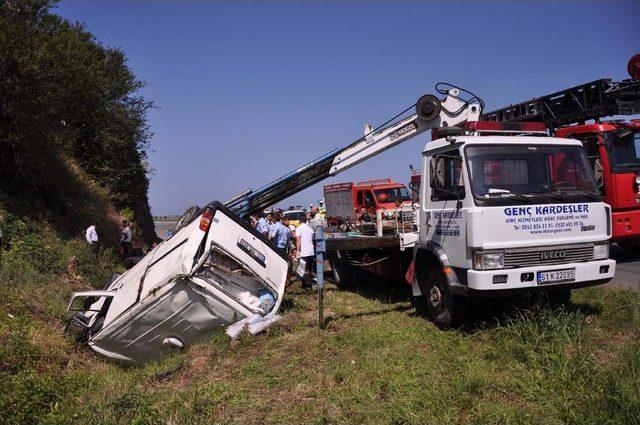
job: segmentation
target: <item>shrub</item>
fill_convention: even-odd
[[[65,269],[66,265],[64,255],[64,245],[58,236],[46,225],[39,225],[27,219],[21,219],[9,214],[4,214],[4,223],[0,224],[3,228],[5,234],[6,243],[10,248],[4,255],[7,261],[23,261],[32,266],[41,273],[54,274],[62,273]]]

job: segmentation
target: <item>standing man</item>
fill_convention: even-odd
[[[267,219],[264,217],[260,217],[257,222],[256,226],[256,230],[261,234],[264,236],[268,236],[269,232],[269,229]]]
[[[274,232],[273,239],[279,252],[280,252],[286,256],[288,255],[289,242],[291,238],[291,234],[290,230],[288,226],[288,221],[284,215],[283,215],[278,223],[274,227]]]
[[[132,255],[132,239],[133,233],[128,220],[123,220],[122,224],[123,228],[121,235],[121,242],[122,260],[126,259]]]
[[[256,214],[251,214],[249,218],[250,223],[251,227],[256,228],[258,222],[258,218]]]
[[[96,229],[96,224],[91,224],[86,230],[85,237],[90,246],[93,255],[97,258],[100,250],[99,239]]]
[[[326,210],[323,199],[320,199],[318,203],[318,212],[320,216],[322,219],[326,219]]]
[[[314,222],[313,221],[314,213],[312,212],[307,212],[306,215],[307,224],[312,227],[315,233],[316,227],[316,226]]]
[[[316,209],[316,211],[311,213],[311,218],[312,216],[310,223],[309,223],[314,230],[319,226],[325,227],[326,228],[327,227],[327,223],[326,221]]]
[[[268,233],[269,239],[272,239],[274,234],[276,224],[279,219],[279,217],[275,219],[274,218],[273,214],[269,213],[268,215],[267,213]]]
[[[303,289],[312,289],[312,280],[311,273],[314,262],[314,243],[313,245],[314,232],[313,228],[307,223],[307,217],[301,217],[300,220],[301,224],[296,228],[296,238],[297,258],[305,260],[305,271],[302,280],[302,285]]]

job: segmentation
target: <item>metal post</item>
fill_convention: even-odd
[[[323,293],[324,281],[323,277],[324,263],[324,254],[326,250],[323,226],[318,226],[316,229],[316,272],[318,291],[318,312],[319,328],[324,329],[323,300]]]

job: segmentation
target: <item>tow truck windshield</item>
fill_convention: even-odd
[[[478,145],[468,146],[465,150],[473,195],[478,205],[502,205],[530,203],[568,203],[600,200],[595,183],[592,169],[590,167],[584,150],[578,146],[510,145]]]
[[[640,131],[633,132],[630,130],[623,130],[613,134],[609,137],[607,145],[609,149],[611,162],[613,168],[628,170],[629,169],[640,169]]]
[[[374,192],[377,199],[384,199],[384,202],[398,202],[410,201],[411,197],[408,190],[404,187],[397,187],[395,188],[375,189]]]

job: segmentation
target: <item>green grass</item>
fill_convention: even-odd
[[[478,306],[475,319],[462,330],[443,332],[415,313],[404,290],[364,282],[354,291],[328,288],[325,298],[327,329],[317,330],[316,295],[287,293],[281,322],[261,336],[244,336],[232,343],[224,334],[210,336],[186,351],[142,366],[124,367],[106,361],[61,332],[70,291],[98,285],[114,261],[106,255],[95,265],[81,244],[59,242],[64,266],[55,273],[43,273],[38,266],[17,257],[4,256],[0,280],[0,423],[256,423],[470,423],[601,424],[640,423],[640,295],[625,290],[598,288],[575,291],[571,307],[555,310],[535,307],[519,310],[492,305]],[[71,257],[75,266],[66,266]]]

